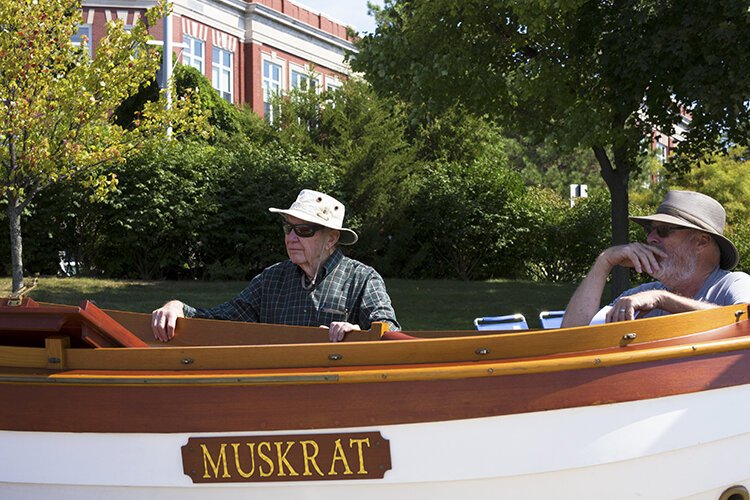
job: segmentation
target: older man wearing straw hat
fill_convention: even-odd
[[[391,329],[400,329],[382,278],[373,268],[344,256],[337,245],[352,245],[359,239],[355,232],[343,226],[345,209],[343,204],[331,196],[312,190],[302,190],[289,209],[268,208],[270,212],[281,214],[288,260],[271,266],[252,279],[249,285],[235,298],[209,309],[198,309],[176,300],[171,301],[152,313],[152,328],[157,339],[167,341],[173,337],[177,317],[193,317],[304,326],[328,326],[330,341],[341,341],[347,333],[361,328],[368,329],[373,321],[381,321],[389,324]]]
[[[654,215],[629,218],[644,227],[647,234],[647,243],[635,243],[608,248],[598,256],[589,272],[572,297],[566,309],[562,327],[580,326],[592,323],[620,321],[750,302],[750,276],[742,272],[730,272],[739,263],[739,254],[734,244],[724,236],[725,212],[720,203],[705,194],[687,191],[669,191]],[[657,280],[626,291],[603,309],[598,308],[608,275],[616,265],[634,268],[638,272],[645,272]]]

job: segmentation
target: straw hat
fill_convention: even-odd
[[[660,222],[699,230],[711,234],[719,246],[721,254],[720,263],[720,268],[731,270],[739,263],[739,254],[737,249],[731,241],[723,235],[726,217],[725,210],[719,202],[708,196],[697,192],[672,190],[668,192],[664,200],[658,208],[655,215],[640,217],[630,217],[631,220],[645,227],[652,222]]]
[[[358,236],[353,230],[343,227],[345,208],[343,204],[334,198],[321,192],[310,190],[302,190],[293,204],[287,209],[269,208],[270,212],[283,214],[295,217],[304,221],[337,230],[341,232],[339,243],[343,245],[352,245],[358,240]]]

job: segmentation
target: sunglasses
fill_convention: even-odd
[[[312,224],[292,224],[288,222],[282,222],[283,229],[285,234],[289,234],[293,230],[298,237],[303,238],[308,238],[314,236],[317,231],[323,229],[323,226]]]
[[[658,226],[647,226],[646,229],[647,234],[649,234],[653,231],[655,231],[658,237],[663,239],[669,237],[672,233],[676,231],[690,229],[686,227],[672,226],[660,225]]]

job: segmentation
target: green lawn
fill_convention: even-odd
[[[439,280],[415,280],[387,279],[386,284],[400,322],[405,330],[440,329],[472,329],[474,317],[507,314],[519,312],[525,315],[531,328],[539,327],[538,313],[542,310],[564,309],[575,284],[560,284],[512,281],[471,282]],[[190,281],[133,281],[80,278],[40,278],[39,285],[29,294],[34,300],[67,304],[78,304],[85,299],[93,300],[99,307],[148,313],[170,299],[177,298],[196,306],[210,306],[230,298],[240,291],[246,283],[238,281],[216,282]],[[10,289],[10,279],[0,280],[3,295],[8,296]]]

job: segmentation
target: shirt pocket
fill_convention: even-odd
[[[348,321],[349,312],[343,299],[338,301],[327,301],[322,304],[318,312],[318,317],[320,324],[326,326],[335,321]]]

